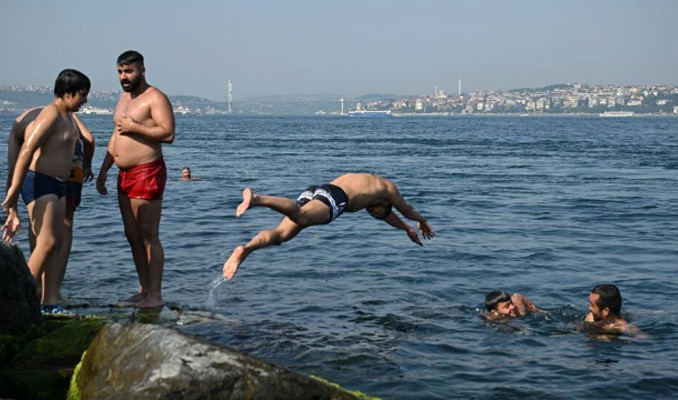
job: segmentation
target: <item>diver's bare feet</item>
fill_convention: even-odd
[[[141,301],[145,299],[148,296],[144,293],[141,293],[141,292],[127,298],[120,298],[120,301],[128,302],[132,303],[136,303]]]
[[[239,266],[244,259],[244,247],[241,245],[235,248],[229,258],[225,263],[223,267],[223,275],[226,279],[231,280],[234,276]]]
[[[135,304],[134,307],[138,308],[153,309],[162,308],[165,304],[161,297],[154,297],[148,296],[143,299]]]
[[[244,189],[242,194],[243,196],[243,200],[239,206],[237,208],[236,213],[236,217],[239,217],[245,213],[252,205],[252,201],[254,198],[254,194],[250,188],[245,188],[247,189]]]

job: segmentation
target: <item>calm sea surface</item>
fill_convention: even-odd
[[[179,178],[182,166],[190,166],[199,182],[167,181],[160,235],[165,248],[164,298],[173,307],[196,313],[213,309],[218,318],[195,323],[168,323],[184,330],[302,372],[320,376],[350,389],[389,399],[657,399],[678,397],[678,278],[675,271],[678,264],[678,118],[660,117],[609,119],[594,117],[477,117],[364,119],[330,117],[177,117],[177,141],[164,149],[170,176]],[[428,218],[437,236],[422,248],[411,243],[405,234],[363,213],[345,214],[329,225],[309,228],[289,243],[255,252],[243,264],[234,281],[220,284],[210,300],[210,288],[233,248],[280,221],[281,216],[265,208],[252,209],[239,220],[233,216],[243,188],[294,198],[308,185],[327,182],[348,171],[373,172],[395,181],[406,200]],[[76,214],[74,243],[63,291],[66,297],[106,303],[134,293],[138,283],[114,194],[100,197],[92,182],[84,188],[82,205]],[[650,338],[622,337],[599,341],[576,328],[585,315],[590,288],[599,283],[617,283],[624,298],[623,313]],[[524,294],[550,313],[504,323],[487,324],[478,314],[487,292],[499,288]],[[112,127],[111,116],[81,116],[98,140],[94,165],[97,173]],[[13,116],[0,114],[0,172],[6,176],[6,143]],[[115,194],[116,167],[109,174],[108,189]],[[22,250],[29,255],[25,232],[19,238]]]

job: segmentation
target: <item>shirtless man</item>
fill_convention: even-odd
[[[532,303],[530,299],[518,293],[516,293],[511,296],[507,292],[500,290],[490,292],[486,295],[485,304],[487,312],[486,318],[489,320],[493,320],[508,319],[527,315],[528,311],[535,312],[540,310]]]
[[[161,308],[164,304],[161,293],[164,262],[164,252],[159,237],[159,228],[162,206],[162,198],[166,181],[166,169],[162,152],[162,143],[173,143],[175,135],[175,122],[172,107],[166,95],[146,82],[143,55],[132,50],[122,53],[116,61],[119,80],[125,93],[120,96],[114,115],[115,128],[110,138],[106,154],[97,179],[97,190],[103,195],[107,194],[106,184],[107,172],[115,162],[119,170],[117,185],[118,200],[127,239],[130,245],[140,285],[139,292],[126,299],[140,308]]]
[[[406,231],[410,240],[421,246],[423,246],[415,230],[402,220],[391,210],[394,206],[404,217],[418,222],[418,228],[425,239],[430,239],[435,235],[425,218],[403,199],[394,183],[377,175],[360,173],[348,173],[337,178],[328,185],[312,186],[303,191],[296,202],[286,198],[255,194],[247,187],[243,192],[243,201],[236,209],[236,217],[240,217],[251,207],[264,206],[285,215],[281,223],[274,229],[260,232],[244,246],[237,246],[223,266],[223,276],[231,280],[240,265],[252,251],[271,245],[277,245],[292,239],[302,230],[310,226],[329,223],[345,212],[355,212],[364,209],[373,217],[384,221],[393,227]]]
[[[10,214],[3,228],[5,232],[4,237],[11,239],[20,228],[17,206],[18,197],[20,192],[27,206],[32,234],[35,236],[35,246],[28,261],[29,268],[37,283],[43,274],[41,297],[44,313],[58,312],[58,276],[59,250],[65,233],[63,221],[65,216],[66,201],[65,194],[66,187],[65,182],[70,173],[75,149],[75,144],[80,135],[76,123],[71,116],[86,102],[91,83],[84,74],[68,68],[58,75],[54,86],[55,100],[40,111],[35,120],[27,125],[25,139],[17,157],[12,177],[3,206],[4,210]]]
[[[64,221],[65,227],[65,233],[59,253],[60,260],[57,275],[57,293],[58,303],[64,303],[60,292],[71,248],[72,238],[72,229],[75,209],[79,206],[80,202],[83,182],[91,180],[93,176],[91,169],[91,162],[93,157],[95,144],[93,136],[76,114],[70,113],[77,126],[80,136],[76,144],[72,167],[66,185],[66,209]],[[36,107],[25,111],[15,120],[9,136],[8,147],[8,169],[7,190],[10,187],[17,158],[25,137],[26,129],[37,117],[44,107]],[[29,231],[29,245],[32,252],[36,244],[32,227]],[[11,240],[9,228],[5,233],[4,240]],[[42,284],[41,279],[36,282],[39,290],[41,290]]]
[[[620,315],[622,303],[622,298],[618,289],[615,285],[607,284],[603,284],[594,287],[591,291],[589,298],[589,312],[584,321],[591,324],[604,331],[613,332],[630,332],[634,330],[628,322]]]

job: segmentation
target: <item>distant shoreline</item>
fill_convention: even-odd
[[[438,117],[442,118],[451,117],[518,117],[522,118],[533,117],[590,117],[603,118],[597,113],[590,113],[468,113],[464,114],[460,113],[393,113],[391,117],[385,117],[386,119],[399,118],[427,118]],[[227,114],[201,114],[177,115],[178,118],[190,118],[201,117],[209,118],[222,116],[233,117],[312,117],[317,118],[340,117],[348,117],[347,115],[331,114],[324,114],[320,115],[314,114],[249,114],[241,113]],[[615,119],[641,118],[644,117],[670,117],[677,118],[678,114],[668,113],[636,113],[631,116],[616,117]],[[108,118],[112,118],[112,114],[95,113],[78,113],[78,115],[87,117],[92,116],[104,116]],[[16,116],[20,115],[22,111],[1,111],[0,116]],[[350,118],[353,119],[364,119],[362,118]],[[375,118],[369,118],[371,121]],[[380,120],[384,118],[376,118]]]

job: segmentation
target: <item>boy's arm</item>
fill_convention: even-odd
[[[85,181],[91,181],[93,178],[92,161],[94,153],[95,147],[95,140],[92,134],[79,117],[75,114],[73,114],[74,119],[79,129],[81,138],[83,142],[84,162],[84,169]]]
[[[8,143],[7,164],[8,172],[6,186],[6,190],[8,190],[11,184],[13,176],[13,173],[18,155],[21,147],[21,143],[18,139],[18,129],[20,129],[19,124],[15,121],[13,124],[9,137]]]
[[[35,120],[33,128],[31,132],[25,132],[25,140],[18,154],[15,168],[13,172],[12,181],[8,189],[6,197],[2,204],[5,211],[9,211],[12,208],[16,209],[20,189],[34,154],[44,143],[52,132],[58,117],[58,113],[54,107],[46,107]]]
[[[512,297],[512,302],[517,308],[520,315],[523,316],[527,313],[528,310],[534,312],[539,311],[538,307],[528,298],[516,292]]]

